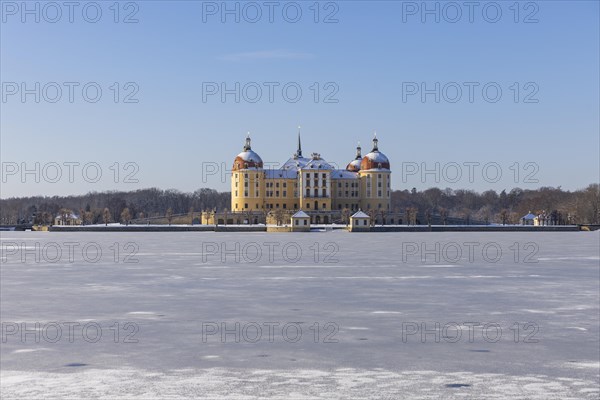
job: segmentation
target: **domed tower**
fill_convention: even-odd
[[[391,201],[391,177],[390,162],[386,155],[379,151],[377,137],[375,132],[373,140],[373,149],[361,159],[359,174],[361,185],[361,206],[363,210],[377,209],[383,211],[390,211]]]
[[[231,211],[235,212],[254,211],[260,211],[263,205],[264,193],[264,179],[263,162],[260,156],[252,150],[250,134],[248,132],[242,152],[237,155],[233,164],[231,180]]]
[[[361,163],[362,159],[360,141],[356,149],[356,155],[355,159],[348,164],[346,168],[346,170],[353,172],[359,172],[361,168]]]

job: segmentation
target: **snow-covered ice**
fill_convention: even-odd
[[[600,232],[414,233],[353,233],[337,231],[316,233],[117,232],[1,232],[0,303],[2,326],[0,391],[3,398],[300,398],[395,398],[418,399],[457,398],[597,399],[600,395],[600,343],[599,339],[600,287]],[[263,331],[256,341],[257,325]],[[96,262],[96,250],[103,252]]]

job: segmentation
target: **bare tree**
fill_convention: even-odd
[[[121,213],[120,218],[121,216],[121,221],[123,224],[124,222],[127,227],[130,222],[131,218],[131,214],[130,213],[129,208],[125,208]]]
[[[166,212],[166,218],[167,220],[169,225],[171,225],[173,217],[173,211],[171,207],[169,207]]]
[[[447,225],[448,211],[446,208],[441,208],[440,211],[440,216],[442,220],[443,225]]]
[[[188,215],[189,215],[190,223],[190,225],[193,225],[194,221],[194,208],[192,207],[190,207]]]
[[[286,216],[286,212],[282,209],[276,209],[274,213],[274,217],[278,226],[282,225],[284,221]]]
[[[84,211],[83,218],[84,223],[91,224],[93,223],[94,213],[91,211]]]
[[[380,209],[379,212],[380,218],[381,216],[382,226],[386,224],[386,217],[387,213],[384,209]]]
[[[378,210],[376,209],[369,209],[367,214],[369,215],[370,219],[370,226],[375,226],[377,214],[378,214]]]
[[[103,220],[103,221],[105,224],[106,227],[109,222],[110,222],[111,218],[111,214],[109,209],[108,208],[104,208],[102,216]]]
[[[348,227],[350,220],[351,212],[349,208],[343,208],[341,212],[342,222],[346,224],[346,227]]]

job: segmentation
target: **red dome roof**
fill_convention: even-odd
[[[361,161],[360,159],[356,159],[352,161],[346,166],[346,170],[353,172],[359,172],[361,168]]]
[[[234,161],[232,169],[235,171],[243,169],[248,169],[255,168],[253,169],[263,168],[263,162],[258,154],[251,150],[247,150],[237,155]]]
[[[363,170],[378,169],[390,169],[390,165],[389,161],[386,156],[382,153],[378,152],[372,152],[363,157],[361,163],[360,170],[365,171]]]
[[[251,141],[248,133],[243,151],[237,155],[234,161],[232,170],[235,171],[245,169],[263,169],[263,162],[260,156],[255,152],[251,148]]]
[[[378,140],[375,134],[373,141],[373,148],[371,152],[366,155],[362,158],[361,163],[360,169],[361,171],[373,169],[390,169],[390,164],[389,160],[385,154],[381,153],[378,149]]]

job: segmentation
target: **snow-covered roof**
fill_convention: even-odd
[[[267,169],[269,170],[265,170],[265,177],[268,179],[296,179],[298,174],[297,170],[287,169],[289,170],[279,169]]]
[[[249,162],[261,163],[263,162],[261,158],[257,153],[252,150],[245,150],[236,156],[240,158],[244,161]]]
[[[299,158],[291,158],[289,159],[283,164],[282,169],[296,169],[296,170],[305,166],[310,160],[310,159],[302,157],[297,157]]]
[[[530,213],[529,213],[522,217],[522,219],[530,220],[533,220],[536,216],[534,214]]]
[[[361,158],[357,158],[349,163],[346,168],[349,170],[353,170],[356,171],[360,170],[361,164]]]
[[[308,214],[301,210],[298,210],[294,215],[293,213],[292,218],[310,218]]]
[[[79,219],[79,216],[73,212],[65,214],[63,214],[59,212],[57,216],[57,218],[62,218],[63,216],[63,215],[68,219]]]
[[[353,218],[371,218],[367,214],[360,210],[359,210],[350,217]]]
[[[331,178],[334,179],[358,179],[358,174],[359,173],[350,171],[337,169],[339,170],[334,170],[331,174]]]
[[[387,157],[382,153],[378,151],[373,151],[365,155],[365,157],[376,163],[389,163],[389,161]]]
[[[312,159],[301,169],[309,169],[328,170],[332,170],[334,169],[328,162],[323,159]]]

